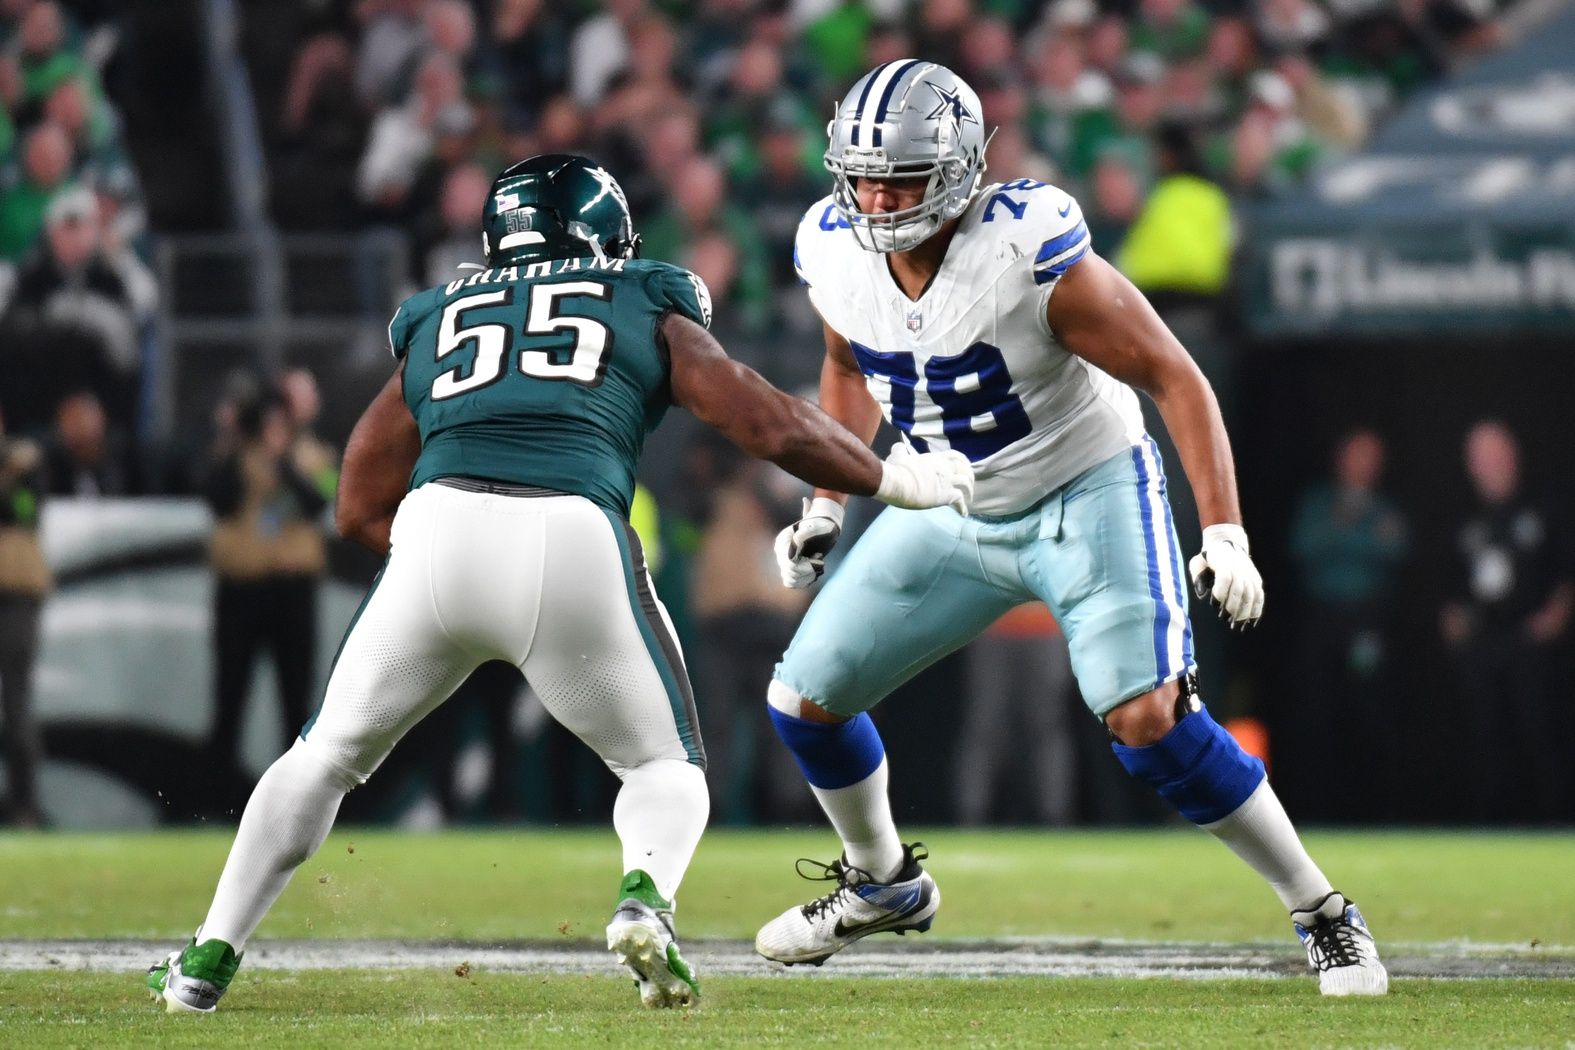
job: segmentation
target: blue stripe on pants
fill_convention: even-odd
[[[1132,447],[1131,453],[1138,478],[1137,494],[1145,547],[1149,592],[1155,604],[1155,617],[1153,627],[1153,647],[1156,684],[1168,676],[1168,669],[1166,637],[1170,620],[1170,609],[1164,599],[1157,554],[1153,517],[1148,498],[1150,477],[1143,455],[1142,445]]]
[[[1195,664],[1190,618],[1185,618],[1188,590],[1185,577],[1183,556],[1181,552],[1168,499],[1167,483],[1162,474],[1160,480],[1160,494],[1165,512],[1166,538],[1172,550],[1174,563],[1172,574],[1175,586],[1175,592],[1184,617],[1183,624],[1182,662],[1184,667],[1190,668]],[[1153,453],[1156,463],[1162,463],[1158,447],[1151,436],[1145,435],[1145,440]]]

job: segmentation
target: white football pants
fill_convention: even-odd
[[[702,752],[688,680],[669,622],[649,583],[638,541],[626,523],[579,496],[517,496],[467,491],[432,482],[407,495],[393,523],[393,551],[347,631],[319,713],[303,728],[301,739],[258,781],[199,936],[224,940],[240,952],[299,865],[322,845],[346,790],[369,778],[408,729],[439,704],[482,662],[502,658],[521,668],[551,714],[593,748],[623,782],[612,816],[623,847],[624,870],[645,869],[663,896],[672,899],[703,831],[708,811]]]
[[[578,495],[518,496],[466,491],[433,482],[407,494],[393,522],[391,556],[356,614],[336,660],[321,709],[301,732],[310,748],[358,782],[365,782],[409,729],[450,695],[479,664],[500,659],[519,667],[552,716],[586,742],[617,775],[659,758],[705,764],[690,684],[670,621],[651,584],[638,540],[625,522]]]

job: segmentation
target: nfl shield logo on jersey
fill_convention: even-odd
[[[921,311],[917,309],[913,309],[907,314],[906,321],[906,326],[909,331],[916,334],[920,331],[923,325],[923,321]]]

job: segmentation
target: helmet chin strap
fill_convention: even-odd
[[[568,223],[568,231],[573,235],[587,242],[590,246],[598,265],[606,265],[609,261],[601,244],[590,227],[583,223],[576,221]]]

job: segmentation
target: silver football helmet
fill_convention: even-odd
[[[840,103],[828,128],[829,146],[823,161],[835,178],[833,200],[860,245],[869,251],[892,252],[909,250],[933,235],[944,223],[962,213],[977,190],[983,174],[986,137],[979,97],[959,76],[941,65],[920,60],[900,60],[881,65],[857,81]],[[924,199],[914,207],[887,214],[861,213],[851,180],[858,177],[894,178],[926,176],[929,180]]]

